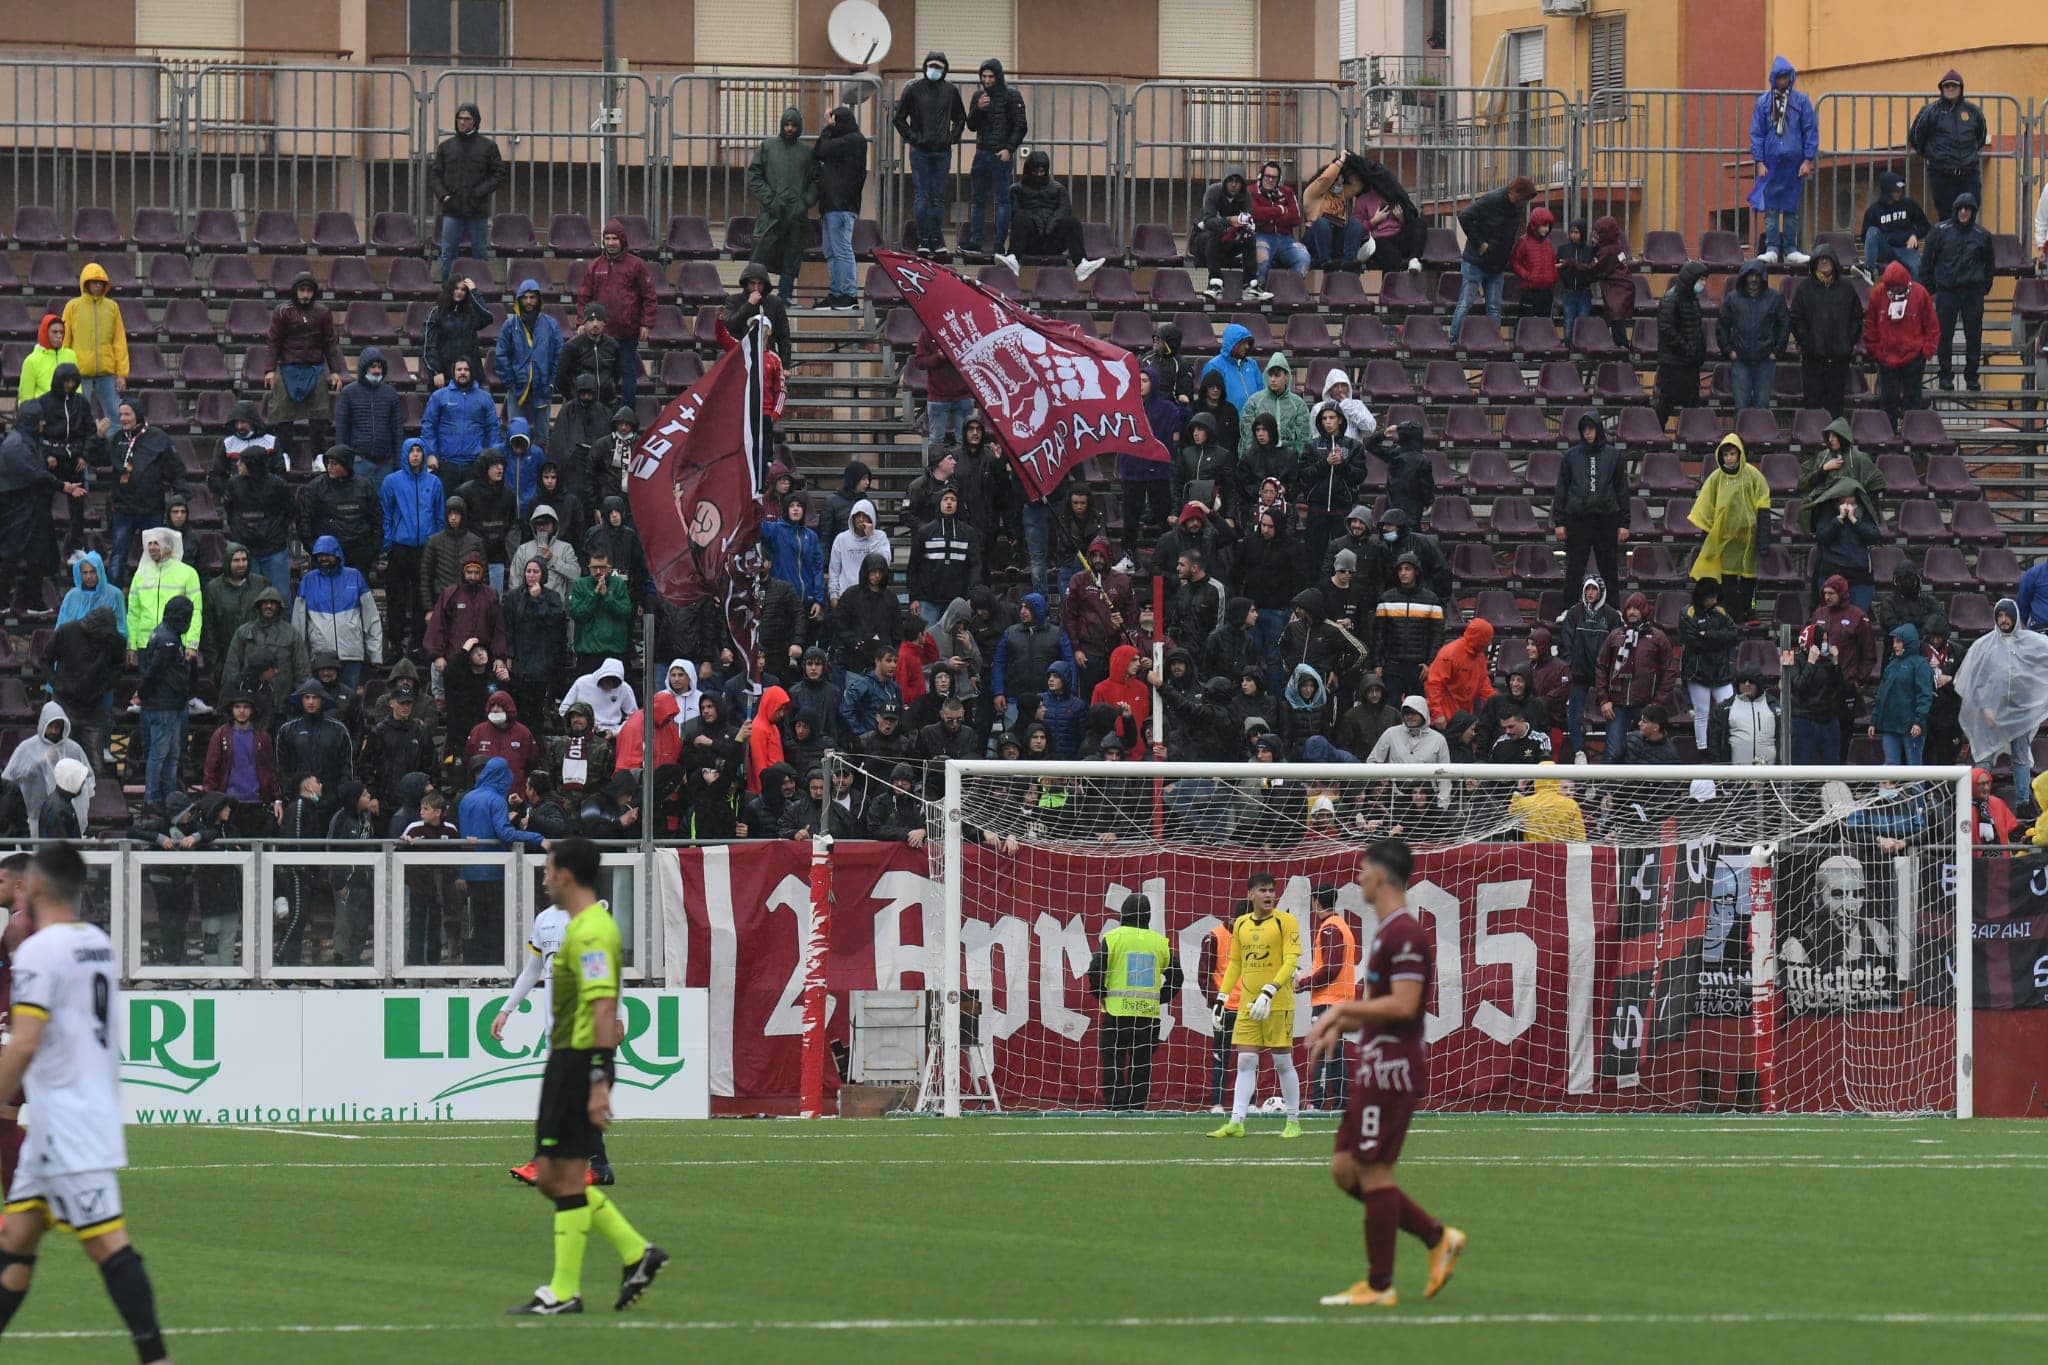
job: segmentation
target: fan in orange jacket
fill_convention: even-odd
[[[1459,637],[1448,642],[1440,649],[1427,671],[1424,692],[1431,717],[1440,725],[1458,711],[1477,712],[1480,704],[1495,693],[1489,674],[1487,655],[1494,633],[1491,623],[1475,616]]]
[[[655,693],[651,706],[655,732],[655,768],[679,761],[682,745],[678,718],[681,699],[672,691],[664,687]],[[645,741],[645,725],[637,716],[628,719],[621,727],[617,736],[614,771],[637,771],[642,765]]]

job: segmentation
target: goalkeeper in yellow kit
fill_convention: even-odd
[[[1231,929],[1231,957],[1218,995],[1228,1000],[1234,988],[1241,988],[1242,998],[1232,1035],[1237,1064],[1231,1119],[1209,1135],[1218,1138],[1244,1138],[1244,1121],[1256,1087],[1260,1053],[1269,1053],[1287,1113],[1282,1138],[1299,1138],[1300,1081],[1293,1060],[1295,995],[1293,981],[1302,946],[1298,922],[1291,913],[1278,909],[1276,881],[1270,873],[1256,872],[1247,879],[1248,912],[1238,917]],[[1224,1010],[1219,1002],[1214,1025],[1220,1029]]]

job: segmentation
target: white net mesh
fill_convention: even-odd
[[[1717,1109],[1903,1114],[1955,1108],[1956,789],[1951,781],[1796,780],[1767,769],[1677,769],[1648,781],[1582,767],[1321,776],[1284,766],[1240,766],[1160,781],[1147,765],[1098,765],[1052,777],[989,768],[961,774],[958,866],[947,865],[941,773],[930,770],[928,836],[934,880],[958,880],[962,986],[973,994],[960,1055],[963,1094],[1011,1110],[1205,1110],[1228,1105],[1232,1051],[1211,1026],[1229,932],[1253,872],[1270,872],[1300,931],[1293,1027],[1299,1041],[1320,1006],[1354,991],[1376,924],[1354,881],[1361,851],[1373,838],[1399,834],[1418,854],[1411,899],[1435,935],[1438,976],[1429,1002],[1430,1110],[1567,1112]],[[1113,1057],[1090,961],[1130,895],[1142,893],[1182,975],[1164,994],[1147,1074],[1132,1074],[1128,1043]],[[1341,1106],[1343,1066],[1303,1079],[1305,1109]],[[1751,967],[1765,949],[1778,966],[1760,990]],[[1258,1102],[1277,1106],[1271,1074],[1262,1072]]]

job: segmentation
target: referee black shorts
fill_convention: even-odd
[[[593,1052],[580,1049],[563,1049],[550,1052],[544,1074],[537,1120],[536,1132],[539,1155],[562,1159],[586,1159],[602,1153],[603,1131],[590,1122],[588,1114],[589,1078]]]

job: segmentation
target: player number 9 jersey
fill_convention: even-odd
[[[22,1153],[22,1169],[39,1174],[67,1174],[118,1169],[127,1165],[119,1088],[120,1050],[120,995],[110,938],[98,926],[74,921],[50,926],[28,937],[14,956],[11,1010],[16,1017],[41,1016],[46,1022],[23,1083],[32,1114]]]

